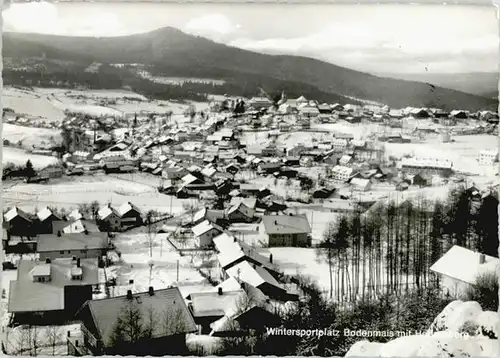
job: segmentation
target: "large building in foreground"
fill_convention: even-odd
[[[444,176],[449,175],[453,172],[453,165],[452,161],[446,159],[427,157],[413,157],[409,158],[402,158],[401,168],[403,172],[411,174],[415,174],[424,172],[430,174],[435,174]]]

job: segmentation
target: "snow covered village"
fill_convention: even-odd
[[[230,47],[163,24],[151,32],[99,39],[55,34],[4,32],[2,223],[2,352],[9,355],[199,355],[401,356],[490,357],[499,356],[498,241],[498,101],[495,96],[405,79],[378,77],[306,58],[262,54]],[[165,66],[153,56],[168,56],[162,46],[170,50]],[[190,55],[195,48],[205,55],[202,60]],[[282,75],[267,72],[282,65]],[[322,77],[336,85],[321,84]]]

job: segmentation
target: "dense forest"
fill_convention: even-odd
[[[208,94],[219,95],[229,94],[248,98],[259,95],[261,87],[272,93],[285,90],[290,98],[297,98],[302,95],[323,102],[355,103],[357,102],[335,94],[323,92],[313,86],[298,82],[281,80],[257,75],[250,77],[246,77],[236,73],[232,76],[226,78],[224,84],[218,84],[187,82],[180,84],[172,84],[156,83],[148,79],[142,78],[127,68],[117,68],[104,64],[99,68],[98,72],[85,72],[83,67],[73,64],[63,68],[48,64],[36,69],[19,71],[8,68],[4,69],[4,84],[9,85],[53,87],[73,89],[81,86],[91,89],[113,89],[126,88],[150,98],[160,100],[185,100],[206,101]],[[194,77],[198,71],[189,72],[183,71],[187,77]],[[165,76],[174,72],[170,71],[165,72],[159,72],[158,75]]]

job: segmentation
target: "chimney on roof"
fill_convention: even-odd
[[[223,295],[223,292],[222,287],[218,287],[218,295]]]
[[[76,263],[77,267],[80,268],[81,266],[80,258],[77,258]]]
[[[154,290],[152,286],[149,286],[149,288],[148,292],[150,296],[153,296],[154,294]]]
[[[51,259],[50,258],[46,258],[45,261],[46,264],[50,264],[51,263]]]
[[[127,296],[126,294],[127,299],[132,299],[132,290],[127,290]]]
[[[485,254],[482,254],[482,252],[479,256],[479,262],[480,264],[484,264],[485,262]]]

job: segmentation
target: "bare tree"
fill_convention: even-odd
[[[191,223],[193,223],[194,219],[194,214],[196,213],[197,209],[197,208],[193,203],[189,202],[184,202],[183,205],[183,209],[190,215],[191,219]]]
[[[157,313],[153,307],[149,307],[147,311],[146,318],[144,336],[148,338],[153,338],[154,335],[157,327],[157,323],[156,318]]]
[[[184,312],[180,309],[167,308],[169,309],[164,310],[161,319],[161,330],[164,335],[171,335],[183,332],[185,329],[184,316],[183,318]]]
[[[100,206],[100,205],[98,201],[92,201],[89,205],[89,209],[91,213],[92,217],[93,220],[97,220],[98,213]]]
[[[59,341],[59,337],[61,336],[61,332],[62,332],[61,328],[57,326],[48,326],[45,330],[45,334],[47,338],[49,344],[52,348],[52,355],[55,355],[55,348],[57,344]]]
[[[27,329],[27,326],[22,326],[24,327],[20,327],[18,334],[15,341],[15,350],[16,354],[21,355],[26,351],[30,351],[30,341]]]
[[[90,210],[89,209],[89,204],[85,203],[83,203],[78,205],[78,210],[82,215],[87,216]]]
[[[158,216],[158,213],[154,210],[149,210],[146,214],[146,218],[145,222],[146,226],[146,231],[148,239],[150,255],[151,258],[152,256],[152,251],[157,232],[156,233],[156,228],[155,221]]]
[[[144,323],[141,311],[135,302],[130,302],[123,307],[116,321],[111,338],[111,346],[118,352],[122,351],[128,344],[136,342],[145,337],[147,330]]]
[[[35,356],[37,356],[39,345],[40,347],[40,331],[37,326],[33,325],[29,325],[26,329],[27,333],[28,345],[30,353],[30,355]]]

